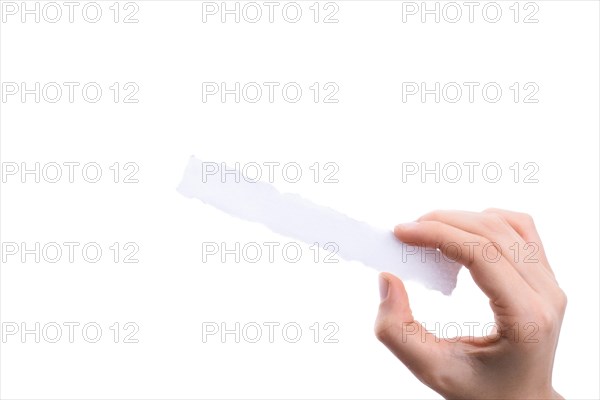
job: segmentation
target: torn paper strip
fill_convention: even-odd
[[[263,224],[274,232],[312,245],[317,242],[322,247],[327,243],[335,243],[339,249],[337,254],[342,258],[349,261],[358,261],[379,271],[391,272],[403,279],[413,280],[421,283],[427,287],[449,295],[455,287],[460,264],[448,260],[439,252],[426,251],[402,243],[396,239],[392,232],[373,227],[363,222],[357,221],[332,209],[315,204],[298,195],[281,193],[272,185],[263,181],[253,182],[249,179],[245,179],[241,171],[239,182],[229,173],[226,180],[220,173],[213,173],[215,163],[205,163],[192,156],[177,191],[186,196],[196,198],[233,216],[246,220]]]

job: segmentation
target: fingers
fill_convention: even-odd
[[[397,226],[393,232],[403,243],[438,249],[448,258],[456,260],[466,266],[477,284],[490,299],[497,330],[483,337],[460,336],[452,342],[440,341],[413,318],[406,291],[401,281],[390,274],[381,274],[381,302],[375,326],[376,335],[419,379],[447,398],[526,398],[528,391],[538,397],[548,385],[555,350],[566,305],[566,297],[552,276],[535,227],[529,216],[502,210],[489,210],[483,213],[441,211],[429,214],[412,223]],[[522,246],[530,242],[540,246],[539,261],[529,265],[506,255],[513,245]],[[485,248],[501,250],[500,258],[490,259]],[[525,389],[515,382],[529,383],[535,382]],[[537,373],[533,379],[521,377]]]
[[[533,291],[524,281],[516,270],[505,259],[501,258],[492,262],[487,257],[487,251],[482,251],[482,247],[486,246],[494,249],[489,240],[439,221],[425,221],[421,222],[398,225],[393,233],[404,243],[433,248],[439,248],[447,258],[456,260],[467,267],[475,282],[494,303],[500,306],[516,305],[515,292],[526,293]]]
[[[483,211],[483,213],[499,215],[505,219],[525,241],[534,241],[541,242],[540,238],[535,227],[533,220],[528,214],[521,213],[505,210],[494,208],[490,208]]]
[[[538,247],[538,252],[536,255],[540,260],[548,276],[552,283],[549,288],[545,293],[550,302],[555,305],[561,315],[564,313],[567,302],[566,294],[561,290],[550,265],[547,259],[543,245],[534,223],[532,217],[527,214],[498,209],[487,209],[483,213],[490,213],[498,215],[505,219],[526,242],[531,243],[535,243]]]
[[[381,302],[375,325],[375,332],[378,339],[420,379],[426,383],[436,380],[431,376],[445,366],[443,361],[448,344],[443,342],[436,343],[435,336],[425,330],[423,326],[414,320],[409,304],[407,293],[401,280],[389,273],[383,273],[379,275],[380,282]]]
[[[539,247],[539,257],[545,268],[550,271],[554,277],[554,275],[550,266],[544,250],[542,242],[536,228],[532,217],[528,214],[493,208],[482,211],[485,213],[495,214],[500,216],[505,219],[508,224],[522,237],[525,242],[530,243],[536,243]]]
[[[492,254],[492,258],[496,255],[503,257],[510,267],[514,268],[534,291],[542,292],[555,285],[555,279],[549,275],[547,269],[536,254],[539,249],[537,243],[526,243],[513,227],[501,216],[495,213],[478,213],[462,211],[436,211],[419,218],[419,221],[439,221],[485,238],[487,242],[492,242],[499,245],[500,254]],[[483,243],[477,250],[483,251]]]

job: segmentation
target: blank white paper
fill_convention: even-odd
[[[438,251],[428,251],[402,243],[391,232],[371,226],[367,223],[355,220],[330,208],[318,205],[296,194],[281,193],[272,185],[264,181],[252,182],[239,171],[240,180],[229,174],[225,180],[220,174],[208,174],[206,166],[203,173],[203,162],[192,156],[177,191],[187,197],[199,199],[203,202],[240,219],[262,224],[274,232],[311,245],[315,243],[322,247],[329,243],[335,243],[339,249],[337,255],[348,261],[358,261],[379,271],[391,272],[403,279],[416,281],[431,289],[437,290],[447,295],[455,288],[460,264],[447,259]]]

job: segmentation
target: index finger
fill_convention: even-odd
[[[492,241],[480,236],[457,228],[439,221],[428,220],[414,223],[399,225],[394,230],[395,235],[402,241],[408,244],[440,249],[445,256],[461,263],[468,269],[475,282],[488,297],[498,306],[513,306],[517,305],[515,293],[530,294],[533,290],[503,256],[497,262],[490,262],[481,250],[486,245]]]

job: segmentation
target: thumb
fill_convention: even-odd
[[[433,378],[443,365],[442,361],[444,342],[439,342],[435,336],[427,331],[421,324],[414,320],[409,304],[406,290],[401,280],[390,273],[381,273],[379,277],[381,301],[375,325],[375,333],[378,339],[421,380],[425,382]]]

